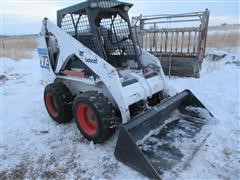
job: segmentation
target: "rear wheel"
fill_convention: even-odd
[[[70,121],[72,118],[72,111],[71,107],[73,99],[73,97],[71,93],[67,87],[64,84],[60,83],[54,83],[46,86],[44,93],[44,100],[46,108],[49,114],[53,120],[59,123]]]
[[[108,98],[107,98],[101,93],[96,92],[98,91],[88,91],[77,96],[73,102],[73,116],[75,120],[78,127],[78,128],[86,139],[91,140],[96,143],[101,143],[110,138],[114,132],[116,125],[116,124],[113,105],[108,102]]]

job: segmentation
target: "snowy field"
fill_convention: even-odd
[[[46,179],[147,179],[137,172],[132,170],[116,160],[113,154],[117,137],[117,133],[107,142],[103,145],[96,145],[85,140],[78,130],[74,122],[63,124],[57,124],[51,120],[44,106],[43,97],[43,88],[41,81],[40,69],[38,59],[34,53],[35,58],[32,60],[27,60],[16,61],[6,58],[1,58],[2,68],[0,84],[1,90],[1,138],[0,151],[1,149],[0,164],[1,169],[0,179],[36,179],[34,178]],[[211,135],[186,169],[179,175],[178,179],[240,179],[240,96],[239,91],[240,77],[240,59],[239,54],[228,54],[223,59],[216,61],[211,61],[209,57],[205,59],[202,67],[201,78],[167,78],[169,85],[173,87],[178,91],[186,89],[190,89],[215,116],[218,121]]]

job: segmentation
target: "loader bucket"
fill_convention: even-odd
[[[182,170],[186,167],[194,155],[210,134],[211,126],[216,122],[213,116],[193,94],[188,90],[184,90],[184,91],[170,98],[130,121],[124,124],[120,128],[115,150],[115,157],[120,161],[143,174],[151,178],[162,179],[160,178],[174,179],[178,174]]]

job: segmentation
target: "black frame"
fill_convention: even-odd
[[[101,39],[98,35],[98,30],[96,24],[96,20],[104,17],[104,15],[103,15],[99,17],[99,13],[100,15],[102,11],[114,12],[118,12],[121,17],[127,22],[129,30],[130,36],[131,41],[132,39],[133,46],[135,53],[135,59],[138,65],[138,68],[142,68],[139,58],[138,53],[137,43],[136,43],[133,32],[132,32],[130,20],[127,12],[123,10],[123,6],[127,6],[130,8],[134,5],[132,4],[118,1],[114,0],[88,0],[88,1],[71,6],[57,11],[57,25],[62,29],[61,24],[64,17],[68,14],[72,15],[77,14],[85,13],[87,15],[89,23],[91,33],[93,37],[93,41],[95,48],[89,48],[92,50],[97,54],[104,59],[106,59],[106,55],[103,52],[102,47],[100,43]],[[94,3],[101,3],[105,4],[109,3],[116,4],[116,6],[110,7],[101,7],[99,4],[96,8],[91,7],[91,3]],[[74,26],[74,30],[76,33],[77,29],[77,26]],[[74,20],[73,23],[74,25]],[[79,39],[78,40],[81,42]]]

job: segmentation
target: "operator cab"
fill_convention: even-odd
[[[139,52],[140,52],[136,45],[131,28],[130,22],[128,14],[128,10],[132,7],[132,4],[117,1],[113,0],[91,0],[57,11],[57,22],[58,26],[75,38],[108,62],[116,68],[120,68],[140,69]]]

